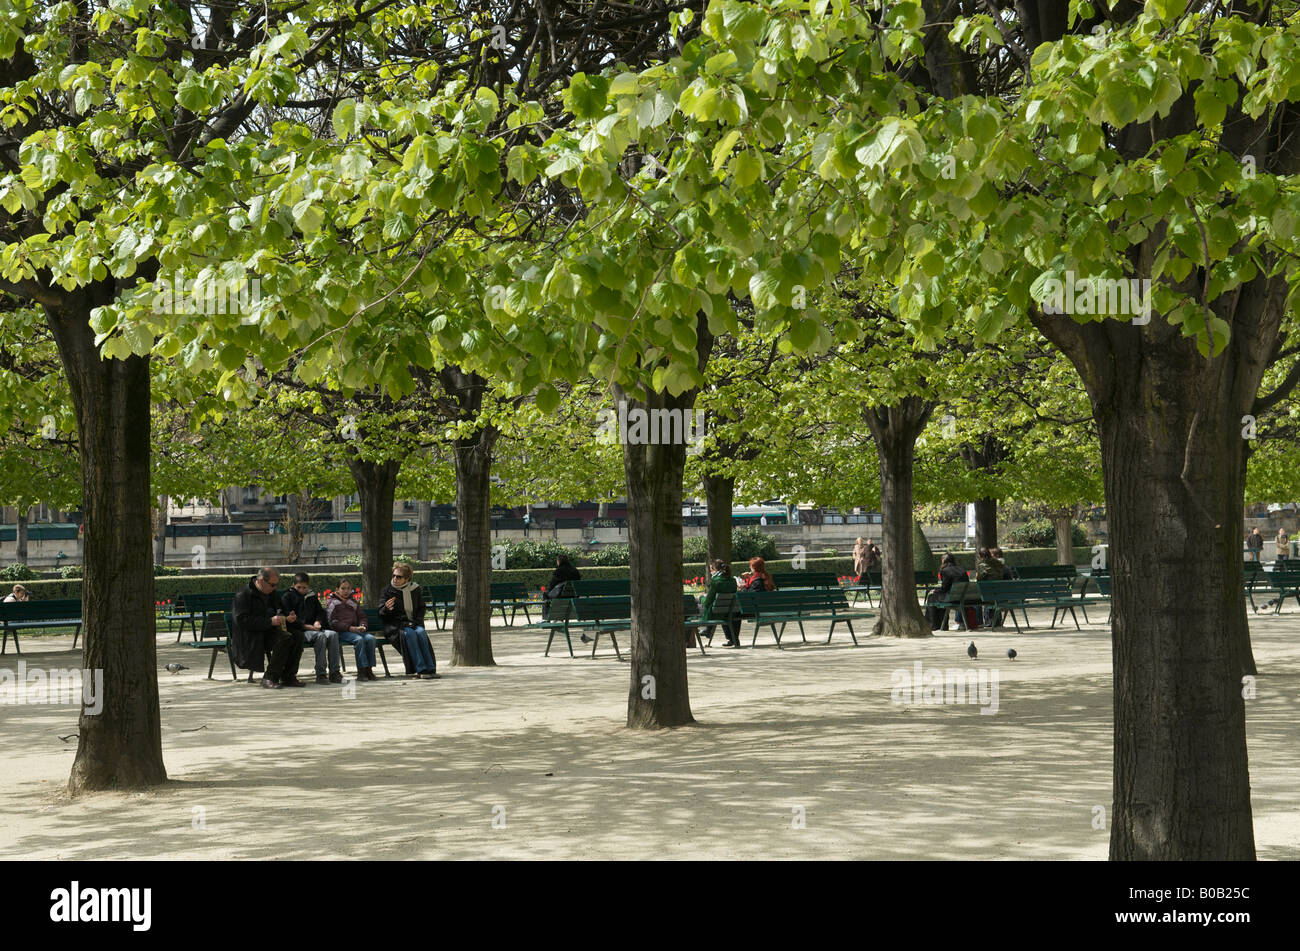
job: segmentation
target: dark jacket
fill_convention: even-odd
[[[1262,534],[1252,533],[1247,536],[1246,546],[1251,549],[1262,550],[1264,546],[1264,538]]]
[[[702,605],[701,614],[702,619],[711,619],[710,612],[718,594],[725,593],[734,593],[738,590],[735,578],[728,573],[719,573],[713,575],[710,579],[705,598]]]
[[[364,610],[354,598],[342,599],[335,593],[331,593],[327,601],[326,609],[329,627],[340,633],[347,633],[350,627],[367,625],[366,618]]]
[[[281,613],[279,591],[266,595],[256,588],[255,580],[251,580],[247,586],[236,594],[232,603],[233,626],[230,646],[232,659],[239,668],[262,673],[269,640],[279,631],[271,622],[272,617]]]
[[[288,623],[288,630],[300,633],[305,632],[307,626],[319,621],[324,629],[330,629],[326,614],[316,594],[310,592],[308,596],[301,595],[291,587],[281,597],[281,605],[286,614],[291,612],[297,614],[297,620]]]
[[[977,561],[976,576],[978,581],[991,580],[1004,580],[1009,577],[1007,573],[1006,566],[995,558],[990,557],[986,559],[982,558]]]
[[[775,583],[769,576],[765,578],[764,576],[750,573],[742,577],[743,589],[748,592],[759,592],[775,590]]]
[[[968,575],[965,570],[956,565],[947,565],[940,569],[939,576],[940,584],[937,590],[940,595],[947,595],[955,581],[968,581]]]
[[[413,581],[408,581],[407,587],[412,593],[412,616],[408,617],[404,605],[402,590],[390,584],[386,586],[380,597],[378,605],[378,613],[385,626],[385,631],[398,630],[405,627],[424,627],[426,608],[423,592],[420,586]],[[387,609],[386,603],[390,598],[394,599],[394,606],[391,611]]]
[[[567,582],[581,580],[581,574],[572,564],[562,563],[556,567],[546,587],[545,595],[548,599],[557,597],[562,585]]]

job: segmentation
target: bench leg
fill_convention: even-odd
[[[376,644],[377,651],[384,668],[386,677],[392,677],[386,660],[386,656],[382,644]]]
[[[219,648],[213,648],[211,655],[209,670],[207,677],[209,680],[213,679],[213,674]]]
[[[592,640],[592,648],[590,658],[595,659],[596,650],[598,646],[599,638],[602,632],[598,629],[596,629]]]
[[[521,606],[521,607],[525,614],[526,624],[530,625],[533,623],[530,616],[529,611],[529,606],[525,604]]]
[[[621,662],[622,660],[620,650],[618,646],[616,636],[614,632],[610,630],[609,634],[611,642],[615,650],[617,660]]]
[[[696,643],[702,656],[707,656],[705,650],[703,641],[704,639],[702,629],[696,628]]]
[[[77,645],[77,641],[79,637],[82,625],[77,623],[74,628],[74,638],[72,647],[75,651]]]
[[[804,644],[808,644],[807,643],[804,627],[802,620],[800,620],[796,622],[798,623],[801,636],[801,639]]]

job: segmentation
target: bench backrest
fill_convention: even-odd
[[[986,600],[1057,600],[1071,597],[1073,584],[1070,579],[1060,578],[1043,579],[988,581],[979,582],[979,589]]]
[[[494,600],[507,600],[511,599],[522,600],[528,600],[529,592],[527,585],[523,582],[515,581],[503,581],[501,582],[490,582],[490,598]]]
[[[1047,578],[1062,578],[1073,579],[1077,574],[1077,567],[1072,564],[1066,565],[1057,564],[1053,565],[1020,566],[1015,568],[1020,580],[1033,580]]]
[[[736,592],[719,592],[710,606],[709,618],[728,619],[733,614],[740,610]]]
[[[578,580],[571,582],[573,593],[580,598],[609,596],[620,597],[630,597],[630,578],[625,579],[600,579]]]
[[[17,622],[22,621],[81,619],[82,605],[80,599],[48,599],[48,600],[0,603],[0,620]]]
[[[798,571],[785,573],[773,574],[773,580],[778,590],[818,588],[839,588],[838,577],[832,572],[808,571]]]
[[[177,596],[175,604],[180,609],[196,613],[209,613],[226,611],[231,608],[235,595],[234,593],[225,594],[217,593],[184,593]]]
[[[456,584],[435,584],[422,586],[426,604],[455,604]],[[494,585],[499,583],[491,583]]]
[[[631,597],[614,595],[576,598],[569,602],[573,605],[574,615],[579,620],[605,621],[610,620],[629,620],[631,616]],[[697,615],[700,609],[694,595],[683,593],[681,597],[684,617],[692,617]]]
[[[843,591],[836,588],[835,590],[813,589],[780,590],[769,592],[738,592],[737,599],[744,614],[758,616],[776,613],[793,613],[804,614],[848,608],[847,599]]]
[[[980,589],[980,585],[988,582],[966,581],[954,581],[947,594],[941,596],[938,603],[956,604],[971,601],[980,601],[982,597]]]

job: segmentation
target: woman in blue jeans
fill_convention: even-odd
[[[352,584],[345,579],[341,579],[336,588],[328,597],[326,605],[326,616],[329,627],[338,632],[340,643],[354,645],[359,680],[377,680],[373,670],[376,659],[376,637],[366,631],[366,620],[364,611],[352,595]]]
[[[391,639],[397,640],[407,674],[424,679],[438,679],[435,656],[424,626],[426,607],[421,587],[412,581],[412,570],[408,564],[394,563],[391,583],[384,590],[381,596],[378,612]]]

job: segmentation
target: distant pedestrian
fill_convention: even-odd
[[[1289,543],[1288,536],[1284,528],[1280,527],[1275,539],[1276,551],[1276,558],[1279,562],[1288,560],[1289,554]]]
[[[1262,550],[1264,546],[1264,539],[1257,526],[1251,530],[1246,539],[1246,545],[1248,553],[1248,559],[1254,562],[1259,563],[1261,559]]]

